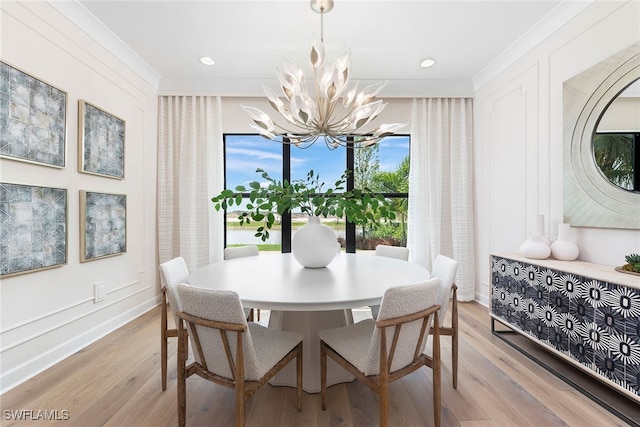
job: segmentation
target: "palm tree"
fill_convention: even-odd
[[[610,133],[603,133],[601,134],[596,134],[593,139],[594,156],[597,165],[610,182],[626,190],[634,190],[634,134]]]
[[[374,174],[371,179],[370,188],[376,192],[387,193],[408,193],[409,183],[409,156],[406,156],[395,171],[389,172],[379,172]],[[400,221],[402,245],[406,245],[407,235],[406,223],[408,208],[408,198],[392,198],[391,203],[396,213],[397,217]]]

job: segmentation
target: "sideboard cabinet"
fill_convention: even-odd
[[[640,276],[615,271],[613,267],[597,265],[579,261],[537,260],[528,259],[516,254],[492,254],[491,259],[491,321],[497,321],[544,346],[552,352],[640,403]]]

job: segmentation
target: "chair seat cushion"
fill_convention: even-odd
[[[262,377],[298,344],[305,338],[303,333],[283,331],[267,328],[257,323],[249,322],[248,325],[253,343],[258,364],[258,376]]]
[[[346,360],[359,370],[364,373],[368,362],[367,358],[372,337],[375,327],[375,321],[372,319],[367,319],[357,323],[343,327],[325,330],[319,332],[320,339],[330,346]]]

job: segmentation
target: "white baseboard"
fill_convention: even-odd
[[[486,307],[489,307],[489,299],[487,295],[476,292],[475,296],[475,300],[482,305]]]
[[[56,346],[40,352],[36,355],[18,366],[9,371],[0,373],[0,395],[12,389],[72,355],[157,306],[160,301],[158,296],[154,297],[102,323],[88,329],[81,335],[74,336]]]

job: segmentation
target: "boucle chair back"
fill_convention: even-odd
[[[160,265],[161,279],[161,287],[165,290],[168,302],[172,312],[176,326],[177,328],[178,319],[175,313],[181,310],[180,301],[176,289],[178,284],[183,283],[188,283],[189,273],[185,260],[181,257],[177,257]]]
[[[431,274],[431,277],[439,278],[441,282],[440,294],[438,298],[438,303],[441,307],[438,315],[440,324],[442,325],[447,311],[458,266],[458,262],[452,259],[442,255],[438,255],[435,260]]]
[[[385,245],[377,245],[375,249],[375,255],[380,256],[399,259],[406,261],[408,261],[409,257],[409,249],[405,247]]]
[[[381,244],[376,246],[375,255],[385,257],[399,259],[404,261],[408,261],[409,257],[409,249],[405,247],[385,245]],[[370,306],[373,319],[377,319],[380,307],[379,305]]]
[[[248,245],[246,246],[232,247],[228,247],[224,249],[224,259],[227,260],[246,257],[257,256],[259,255],[259,248],[255,245]],[[250,321],[254,321],[254,309],[250,308],[245,308],[244,310],[245,318]],[[257,310],[258,315],[257,316],[258,320],[260,320],[260,309]]]
[[[259,256],[259,250],[257,246],[253,245],[247,245],[249,246],[230,247],[224,248],[224,259],[227,260],[244,257],[253,256]]]
[[[420,284],[395,287],[387,289],[383,296],[377,321],[396,318],[420,312],[438,304],[438,298],[440,290],[440,281],[437,277]],[[423,353],[426,343],[426,337],[434,319],[430,317],[427,324],[423,326],[423,318],[398,326],[400,330],[390,371],[393,372],[413,363],[415,356]],[[380,360],[381,328],[375,327],[368,353],[365,375],[377,375],[380,370]],[[386,337],[393,337],[396,327],[386,327]],[[392,340],[387,338],[387,349],[391,348]]]
[[[256,354],[238,294],[234,291],[205,289],[181,284],[178,287],[178,293],[184,313],[203,319],[224,323],[244,326],[245,331],[242,335],[242,351],[244,362],[244,380],[258,380],[260,376]],[[237,338],[238,333],[196,324],[188,326],[189,336],[196,361],[202,365],[209,371],[217,375],[227,378],[233,378],[222,335],[224,335],[232,355],[232,360],[236,360]]]

